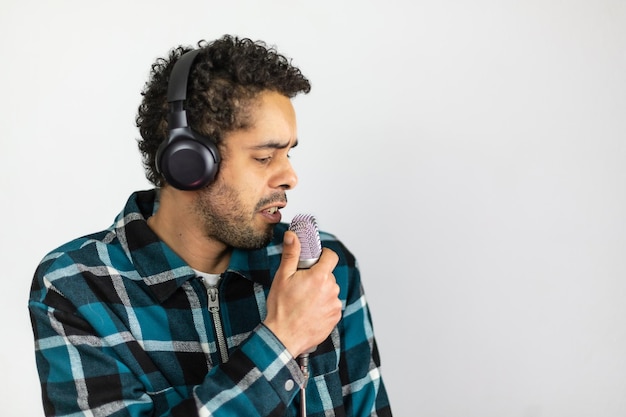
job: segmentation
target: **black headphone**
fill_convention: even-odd
[[[168,138],[159,147],[156,154],[156,167],[158,172],[162,174],[168,183],[178,189],[185,190],[195,190],[203,187],[213,181],[217,173],[220,160],[219,152],[215,143],[210,139],[201,135],[190,128],[188,122],[184,104],[187,93],[187,85],[191,67],[200,50],[196,49],[183,54],[175,64],[172,70],[168,84],[167,100],[169,104],[168,127]]]

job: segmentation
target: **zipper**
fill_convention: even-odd
[[[222,363],[228,362],[228,351],[224,332],[220,315],[219,292],[217,286],[208,285],[203,279],[202,281],[207,289],[208,301],[208,309],[212,316],[217,342],[217,350],[220,355]]]

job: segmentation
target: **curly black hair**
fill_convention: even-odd
[[[222,38],[209,42],[202,40],[196,44],[201,50],[195,60],[190,73],[187,90],[186,111],[190,127],[220,145],[224,135],[232,131],[249,127],[250,122],[248,109],[253,101],[262,91],[276,91],[290,98],[301,92],[307,94],[311,89],[310,83],[288,59],[263,42],[224,34]],[[152,65],[149,79],[142,92],[142,100],[135,120],[141,136],[138,142],[147,179],[156,186],[162,186],[166,180],[157,172],[155,160],[157,149],[168,138],[168,124],[167,117],[169,109],[166,96],[169,77],[175,63],[184,54],[194,48],[179,46],[170,50],[168,58],[160,58]]]

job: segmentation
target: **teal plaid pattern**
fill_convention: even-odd
[[[266,313],[265,301],[282,253],[282,238],[289,225],[282,223],[276,226],[274,239],[266,248],[252,251],[234,250],[228,270],[222,276],[219,289],[220,315],[228,351],[228,362],[221,363],[214,322],[208,310],[206,289],[193,270],[152,232],[145,221],[158,207],[158,190],[134,192],[112,226],[106,230],[71,241],[46,255],[37,268],[30,291],[29,308],[35,342],[35,350],[45,416],[108,416],[125,417],[156,416],[297,416],[300,386],[303,376],[296,362],[278,339],[262,323]],[[340,296],[344,306],[341,322],[310,357],[311,379],[307,386],[308,416],[392,416],[380,369],[380,361],[369,312],[355,258],[334,236],[321,232],[322,244],[338,253],[340,260],[334,272],[341,289]]]

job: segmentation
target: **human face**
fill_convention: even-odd
[[[281,220],[281,214],[279,210],[287,204],[286,191],[297,185],[297,176],[290,163],[288,153],[297,143],[297,135],[295,111],[289,98],[278,93],[268,91],[261,94],[252,105],[250,112],[252,124],[250,128],[234,131],[225,136],[221,150],[222,159],[216,181],[201,191],[195,205],[195,210],[202,222],[207,237],[237,248],[254,249],[267,245],[273,236],[273,226]]]

